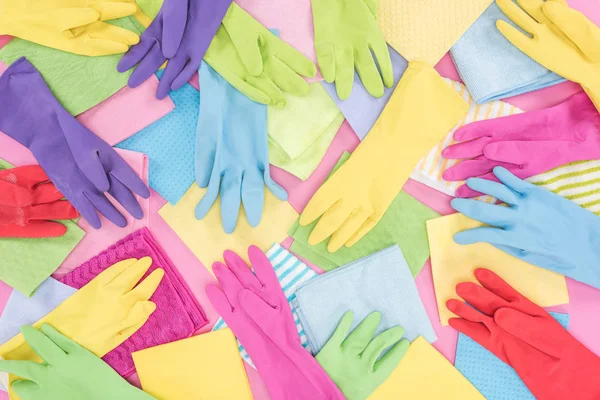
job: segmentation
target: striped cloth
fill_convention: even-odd
[[[462,185],[464,181],[449,182],[442,179],[442,175],[445,170],[459,163],[460,160],[445,159],[440,155],[443,149],[457,142],[453,138],[454,132],[462,126],[473,122],[522,113],[525,111],[501,101],[494,101],[483,104],[476,104],[464,85],[446,78],[446,80],[469,105],[470,109],[465,118],[439,143],[425,156],[419,162],[411,175],[412,179],[424,184],[450,196],[454,196],[457,188]],[[527,179],[530,182],[540,186],[571,200],[595,214],[600,215],[600,160],[591,160],[571,163]],[[497,200],[489,196],[485,196],[478,199],[487,202],[494,202]]]
[[[279,244],[275,243],[272,247],[266,254],[272,264],[288,302],[291,303],[295,298],[295,292],[299,286],[319,275],[303,263]],[[304,330],[294,309],[292,309],[294,320],[303,346],[307,351],[311,352]],[[238,341],[238,346],[242,359],[247,362],[250,366],[255,367],[245,349]],[[225,321],[220,317],[212,330],[219,330],[227,327]]]

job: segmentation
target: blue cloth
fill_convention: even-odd
[[[208,190],[197,206],[195,213],[197,219],[204,218],[220,195],[221,215],[222,223],[225,233],[232,233],[235,229],[242,203],[249,224],[254,227],[260,223],[264,204],[264,185],[280,200],[287,200],[287,192],[273,181],[270,175],[268,152],[267,107],[251,100],[232,86],[211,67],[203,62],[199,70],[202,89],[197,129],[195,150],[195,174],[197,185]]]
[[[52,278],[48,278],[37,288],[32,297],[27,297],[16,290],[13,290],[0,317],[0,344],[6,342],[20,333],[20,329],[22,325],[32,324],[38,321],[48,314],[69,297],[76,292],[76,289],[70,287]],[[6,391],[6,390],[0,382],[0,389]]]
[[[461,77],[475,101],[479,104],[527,93],[554,85],[565,81],[565,79],[543,67],[510,43],[500,32],[496,26],[496,20],[503,20],[516,27],[514,23],[502,12],[494,1],[489,7],[454,45],[450,51],[451,56]]]
[[[525,385],[513,368],[502,361],[492,353],[464,334],[459,334],[455,362],[455,366],[479,391],[487,400],[535,400],[534,396]],[[569,318],[569,314],[550,313],[564,328],[568,328]]]
[[[280,245],[276,243],[272,247],[266,254],[272,264],[284,293],[290,303],[295,299],[295,293],[298,287],[319,275],[315,272]],[[307,351],[312,352],[303,328],[296,312],[293,309],[293,315],[302,345]],[[242,345],[238,343],[239,350],[242,357],[249,365],[254,366],[249,356]],[[228,327],[223,319],[219,318],[213,328],[213,331]]]
[[[408,63],[403,57],[388,45],[393,67],[394,75],[394,86],[391,88],[386,88],[383,97],[379,98],[374,97],[369,94],[362,84],[356,70],[354,81],[353,89],[349,98],[343,101],[338,98],[334,83],[323,82],[324,87],[340,109],[342,113],[359,138],[363,140],[373,126],[388,102],[399,81],[407,67]]]
[[[422,335],[430,342],[436,341],[436,336],[418,292],[414,279],[399,247],[395,245],[324,274],[302,285],[296,292],[296,298],[292,300],[292,305],[300,319],[312,350],[317,354],[330,338],[346,311],[352,310],[355,316],[351,331],[372,312],[379,311],[382,315],[381,322],[375,334],[399,325],[405,329],[405,338],[411,341]]]
[[[181,88],[175,91],[171,91],[170,95],[175,105],[175,109],[167,115],[116,146],[118,148],[126,149],[143,153],[149,157],[149,185],[171,204],[176,204],[194,181],[194,149],[200,97],[199,92],[187,83]],[[164,71],[158,71],[156,76],[161,77]]]

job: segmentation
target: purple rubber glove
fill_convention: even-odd
[[[126,226],[126,220],[107,198],[103,192],[107,191],[133,216],[139,220],[144,214],[132,191],[145,198],[150,197],[150,191],[125,161],[106,143],[85,127],[66,111],[56,99],[37,70],[26,58],[22,57],[11,65],[0,78],[0,130],[31,150],[37,160],[48,176],[59,190],[94,228],[99,229],[101,225],[97,210],[118,226]]]
[[[156,95],[159,100],[166,97],[170,90],[176,90],[183,86],[198,69],[206,52],[230,5],[232,0],[165,0],[157,16],[140,38],[140,42],[131,48],[122,58],[117,66],[117,70],[122,73],[137,65],[136,69],[129,78],[128,85],[133,88],[137,87],[155,73],[168,58],[169,61],[160,82]]]
[[[274,270],[266,255],[257,246],[250,246],[248,254],[254,273],[238,255],[231,251],[225,251],[224,258],[227,266],[218,262],[214,264],[213,270],[221,287],[209,285],[206,290],[208,297],[215,308],[245,348],[264,381],[273,400],[320,400],[345,399],[341,392],[314,358],[302,346],[289,304],[281,288]]]
[[[455,132],[453,139],[464,142],[447,147],[442,153],[443,157],[450,159],[468,159],[446,170],[443,175],[445,181],[460,181],[475,177],[498,181],[492,171],[495,166],[503,166],[522,180],[575,161],[600,159],[600,115],[585,93],[580,93],[571,97],[564,102],[551,108],[472,123],[463,127]],[[456,197],[468,198],[482,195],[463,184],[456,191]]]

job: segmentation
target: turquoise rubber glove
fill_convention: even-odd
[[[325,80],[329,83],[336,82],[336,88],[338,96],[343,101],[351,95],[354,79],[354,69],[355,67],[364,86],[371,95],[377,97],[382,97],[384,93],[384,83],[387,88],[391,88],[394,83],[393,68],[387,45],[383,34],[378,25],[377,18],[378,0],[312,0],[316,52],[319,66]],[[373,54],[377,61],[376,65]]]
[[[116,400],[151,400],[155,398],[128,383],[109,366],[94,354],[60,333],[50,325],[46,324],[41,327],[41,332],[31,326],[25,325],[20,330],[28,343],[46,363],[40,363],[29,361],[14,361],[0,360],[0,371],[14,374],[26,378],[14,381],[11,388],[23,400],[103,400],[107,399]]]
[[[319,363],[344,394],[348,400],[361,400],[366,399],[389,377],[406,353],[410,345],[408,340],[404,339],[400,340],[404,333],[404,329],[398,326],[387,330],[374,338],[373,337],[381,319],[381,314],[377,312],[372,313],[368,316],[348,335],[354,316],[353,311],[348,311],[344,315],[335,332],[316,357]],[[384,355],[380,358],[383,352],[392,345],[394,346]]]
[[[202,188],[209,188],[197,207],[195,213],[197,219],[204,218],[220,195],[222,223],[225,233],[232,233],[236,228],[241,202],[243,204],[247,220],[252,227],[257,226],[261,220],[264,203],[264,185],[279,199],[287,201],[287,192],[271,179],[269,166],[268,155],[267,111],[266,106],[252,101],[237,90],[220,76],[212,67],[203,62],[199,71],[201,86],[201,96],[196,141],[196,182]]]
[[[476,228],[457,233],[453,238],[457,244],[471,244],[479,242],[487,242],[511,255],[530,263],[572,278],[600,289],[600,218],[573,202],[549,191],[520,179],[501,166],[492,170],[501,183],[475,178],[467,180],[467,184],[471,189],[494,197],[506,203],[508,207],[486,203],[470,199],[454,199],[451,204],[453,208],[467,216],[490,226]]]

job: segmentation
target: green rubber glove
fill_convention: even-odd
[[[310,92],[309,84],[302,77],[316,77],[316,66],[303,54],[276,36],[235,3],[232,3],[203,59],[226,80],[239,91],[256,102],[282,107],[286,104],[284,92],[297,96],[307,96]]]
[[[103,400],[107,399],[116,400],[151,400],[156,399],[128,383],[109,366],[95,355],[60,333],[47,323],[41,327],[41,332],[30,326],[26,325],[21,328],[22,333],[28,343],[46,363],[40,363],[29,361],[14,361],[0,360],[0,371],[14,374],[26,379],[13,381],[12,388],[17,395],[23,400]]]
[[[382,97],[384,93],[383,84],[390,89],[394,84],[393,69],[388,48],[383,34],[378,25],[377,18],[378,0],[312,0],[316,53],[321,72],[325,80],[329,83],[336,82],[336,88],[338,96],[341,100],[347,99],[350,95],[353,85],[355,67],[365,88],[372,96]],[[377,65],[373,59],[372,52],[377,60]],[[378,63],[381,77],[377,67]]]
[[[408,350],[410,343],[405,339],[400,340],[404,333],[404,329],[398,326],[387,330],[374,338],[373,337],[381,319],[381,314],[377,312],[372,313],[368,316],[348,335],[354,316],[352,311],[348,311],[344,315],[335,332],[316,357],[319,363],[342,392],[348,400],[365,400],[389,377]],[[380,358],[383,351],[393,345],[393,346],[384,356]]]

